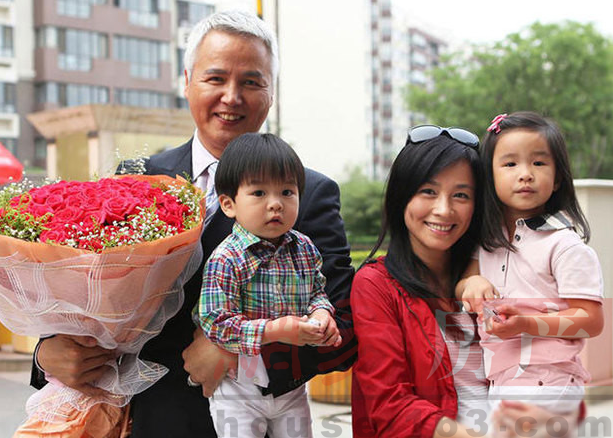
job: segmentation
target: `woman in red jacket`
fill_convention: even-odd
[[[441,437],[484,436],[486,432],[487,387],[474,322],[467,314],[461,314],[454,299],[453,289],[465,268],[478,241],[481,204],[481,168],[477,150],[479,137],[463,129],[427,125],[414,128],[391,168],[384,201],[384,224],[377,249],[389,230],[389,248],[386,256],[366,263],[355,275],[351,295],[355,331],[358,341],[358,359],[353,369],[352,406],[354,437]],[[472,436],[462,424],[470,423]]]

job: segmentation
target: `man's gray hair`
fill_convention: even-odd
[[[187,72],[188,80],[191,81],[191,77],[195,60],[197,50],[204,37],[211,31],[215,30],[245,36],[251,36],[257,38],[263,42],[268,50],[271,58],[271,69],[273,78],[273,86],[276,81],[278,70],[278,45],[276,36],[268,24],[255,15],[247,12],[239,11],[225,11],[213,14],[199,21],[190,32],[188,39],[183,61]]]

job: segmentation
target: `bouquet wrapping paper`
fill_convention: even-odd
[[[23,335],[42,337],[57,334],[87,335],[95,338],[100,346],[117,351],[117,359],[108,363],[110,369],[94,385],[108,391],[106,396],[89,397],[62,385],[49,376],[49,384],[32,396],[28,402],[27,409],[31,421],[46,423],[64,423],[83,412],[93,411],[93,407],[101,403],[119,407],[125,406],[133,395],[143,391],[152,385],[168,371],[163,366],[138,359],[138,354],[146,342],[160,332],[166,321],[179,310],[183,302],[183,285],[196,271],[202,260],[200,240],[204,207],[200,198],[201,213],[197,225],[173,235],[152,241],[101,249],[97,251],[69,247],[51,242],[32,242],[0,235],[0,319],[12,332]],[[186,184],[185,181],[164,176],[130,175],[130,178],[155,184]]]

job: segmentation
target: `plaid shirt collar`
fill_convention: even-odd
[[[233,226],[233,233],[235,237],[235,243],[238,250],[244,251],[250,247],[261,246],[274,250],[276,249],[275,245],[268,241],[259,237],[245,229],[244,227],[237,222],[235,222]],[[294,233],[294,231],[290,229],[287,233],[284,234],[283,239],[279,247],[282,247],[290,244],[296,241],[297,237]]]
[[[565,211],[559,211],[553,214],[545,214],[533,217],[525,220],[525,224],[531,229],[535,231],[555,231],[569,228],[574,230],[574,226],[570,217]]]

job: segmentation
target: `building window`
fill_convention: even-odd
[[[177,3],[177,17],[178,25],[182,27],[191,27],[202,19],[207,17],[215,12],[215,8],[214,5],[179,0]]]
[[[430,51],[433,57],[438,57],[439,53],[439,44],[438,44],[435,42],[430,42]]]
[[[414,66],[425,67],[427,63],[427,61],[426,56],[422,53],[414,51],[411,54],[411,64]]]
[[[84,18],[88,18],[91,14],[91,6],[95,4],[105,4],[108,0],[57,0],[56,6],[58,15],[70,16],[75,17]]]
[[[50,26],[44,26],[36,29],[35,33],[36,45],[37,47],[46,48],[57,48],[57,28]]]
[[[42,137],[35,138],[34,146],[35,146],[34,154],[35,164],[39,166],[44,167],[46,163],[47,151],[47,143],[46,139]]]
[[[185,49],[179,49],[181,48],[177,49],[177,74],[179,77],[183,77],[184,71],[183,59],[184,57]]]
[[[9,26],[4,25],[0,25],[0,56],[5,57],[12,57],[14,52],[13,47],[13,28]]]
[[[72,106],[90,104],[103,104],[109,102],[109,93],[107,87],[94,86],[77,84],[68,84],[62,83],[49,82],[38,85],[36,90],[38,103],[43,104],[47,103],[62,106]]]
[[[0,82],[0,112],[9,113],[16,113],[16,88],[15,84],[10,83],[6,83]]]
[[[426,76],[424,72],[419,70],[413,70],[410,75],[410,80],[412,84],[419,85],[425,85],[426,83]]]
[[[15,156],[17,155],[17,139],[15,138],[0,138],[0,143],[6,147],[9,151],[10,152]]]
[[[186,98],[182,97],[176,97],[176,108],[183,109],[188,109],[189,111],[189,104]]]
[[[426,48],[427,42],[424,36],[418,33],[411,33],[410,39],[410,43],[415,46],[422,48]]]
[[[119,36],[115,36],[114,41],[113,53],[116,60],[130,62],[130,76],[147,79],[156,79],[160,77],[160,70],[159,66],[160,62],[168,62],[168,44],[149,40]]]
[[[92,69],[92,58],[106,58],[108,53],[107,44],[107,37],[100,33],[71,29],[58,29],[57,36],[57,45],[59,54],[58,59],[59,68],[65,70],[88,71]]]
[[[152,91],[128,89],[115,89],[115,103],[123,105],[144,107],[151,108],[171,108],[171,97],[170,95]]]
[[[159,12],[162,10],[168,10],[168,0],[113,0],[115,6],[129,11],[129,21],[133,24],[145,27],[158,27],[159,23]]]

